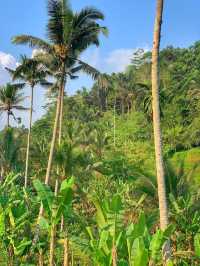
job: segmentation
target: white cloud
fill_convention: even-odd
[[[89,49],[82,55],[81,60],[85,61],[85,62],[90,64],[92,66],[96,68],[99,68],[100,66],[100,52],[99,48],[95,48],[93,49]]]
[[[134,54],[138,49],[139,48],[130,49],[132,48],[128,49],[122,48],[113,50],[107,54],[106,55],[102,55],[100,49],[98,48],[94,48],[96,49],[91,49],[86,52],[82,58],[85,61],[98,69],[103,72],[109,73],[116,72],[121,72],[125,71],[126,67],[131,63],[131,59],[133,59],[134,55]],[[149,50],[147,46],[142,48],[145,52]]]
[[[10,76],[6,69],[4,68],[6,67],[11,68],[15,68],[17,65],[18,64],[16,59],[10,54],[5,53],[0,51],[0,85],[5,84],[5,83],[10,81]]]
[[[131,63],[131,59],[133,58],[133,54],[135,50],[136,49],[118,49],[111,51],[111,52],[105,60],[105,62],[107,65],[110,71],[108,72],[121,72],[125,71],[126,67]]]
[[[15,67],[17,62],[16,63],[16,59],[11,55],[0,51],[0,65],[3,67]]]
[[[33,49],[32,53],[31,58],[33,58],[38,55],[41,54],[45,54],[45,51],[42,49]]]

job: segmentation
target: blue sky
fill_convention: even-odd
[[[132,54],[135,49],[140,48],[151,49],[152,43],[152,32],[154,23],[155,7],[156,0],[128,0],[124,1],[120,0],[72,0],[71,4],[74,10],[79,10],[83,7],[92,5],[98,8],[104,12],[106,18],[103,24],[108,27],[110,33],[108,38],[102,37],[100,48],[91,47],[82,57],[86,61],[104,72],[123,71],[130,60]],[[12,36],[24,33],[34,35],[40,37],[45,38],[45,27],[47,19],[46,10],[46,0],[9,0],[1,2],[0,19],[0,84],[4,83],[9,79],[3,68],[6,65],[14,67],[20,55],[25,53],[31,55],[32,51],[22,46],[14,46],[10,41]],[[170,45],[185,47],[200,39],[200,21],[199,17],[200,1],[194,0],[165,0],[163,24],[162,39],[162,47]],[[69,84],[67,88],[70,94],[83,86],[91,86],[92,81],[82,74],[78,81]],[[44,92],[40,88],[36,92],[35,107],[36,111],[33,118],[36,119],[43,113],[40,106],[44,105]]]

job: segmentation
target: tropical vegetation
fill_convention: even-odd
[[[108,74],[102,73],[81,59],[82,53],[92,45],[100,46],[100,34],[108,35],[107,27],[101,25],[105,14],[93,7],[87,7],[76,13],[72,9],[67,0],[48,0],[47,10],[48,15],[46,40],[29,35],[16,35],[12,40],[14,44],[26,45],[38,50],[33,59],[23,55],[16,69],[7,69],[13,81],[0,87],[0,111],[2,116],[6,115],[7,122],[0,132],[0,265],[27,265],[102,266],[193,265],[200,265],[200,180],[199,176],[200,166],[200,41],[187,48],[176,48],[172,45],[160,50],[162,15],[165,1],[157,0],[154,34],[154,42],[152,51],[137,50],[132,56],[132,60],[124,72]],[[68,82],[79,77],[81,71],[95,79],[92,88],[80,87],[73,95],[69,95],[67,90]],[[34,100],[35,90],[46,90],[46,99],[45,114],[33,124]],[[20,115],[21,110],[28,113],[28,129]],[[25,98],[29,105],[24,104]],[[29,92],[30,98],[25,97]]]

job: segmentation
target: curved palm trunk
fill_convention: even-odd
[[[62,91],[60,87],[59,93],[57,98],[57,102],[56,113],[54,124],[53,133],[50,150],[48,164],[46,173],[45,184],[48,185],[49,183],[51,170],[52,166],[54,150],[55,148],[56,138],[58,126],[59,118],[60,114],[61,102],[61,95]],[[38,240],[40,232],[39,221],[43,214],[43,204],[41,203],[38,217],[37,224],[33,241],[32,242],[32,246],[33,248],[36,244]],[[32,256],[32,253],[33,249],[32,249],[31,254]]]
[[[32,123],[33,106],[33,92],[34,86],[31,86],[31,99],[30,110],[29,127],[28,135],[27,144],[26,158],[25,173],[25,182],[24,187],[27,188],[28,178],[28,172],[29,160],[30,144],[31,133]]]
[[[117,266],[117,250],[115,245],[113,245],[112,250],[112,266]]]
[[[59,125],[59,135],[58,139],[59,145],[61,145],[62,135],[62,130],[63,114],[64,97],[64,93],[65,83],[62,88],[61,97],[61,106],[60,110]],[[63,264],[64,266],[68,266],[69,264],[69,249],[68,251],[69,244],[68,239],[66,234],[64,241],[64,260]],[[62,215],[61,220],[61,232],[63,231],[64,227],[64,218]],[[55,231],[55,228],[54,229]],[[53,235],[53,232],[52,233]]]
[[[67,236],[64,240],[64,259],[63,266],[69,266],[69,242]]]
[[[114,147],[116,147],[116,98],[115,96],[114,107],[114,115],[113,124],[113,128],[114,142]]]
[[[63,113],[63,109],[64,93],[64,89],[65,85],[63,83],[63,85],[60,89],[60,104],[59,121],[58,140],[58,144],[61,145],[62,135],[62,127]],[[49,265],[52,266],[54,265],[54,249],[55,245],[56,231],[56,226],[57,225],[53,224],[51,230],[50,250],[50,254]],[[55,190],[55,196],[57,196],[58,188],[58,179],[56,179]],[[57,167],[57,172],[59,172],[59,170]],[[57,133],[57,130],[56,131]]]
[[[64,89],[65,85],[63,85],[61,95],[61,106],[60,110],[59,125],[59,140],[58,138],[59,145],[61,144],[62,136],[62,128],[63,116],[63,112],[64,98]]]
[[[55,251],[54,253],[55,248],[55,244],[56,232],[56,225],[53,220],[52,224],[51,229],[50,244],[49,263],[50,266],[54,266],[55,265],[54,262],[54,257]],[[55,191],[54,193],[56,197],[58,193],[58,180],[56,180],[55,187]]]
[[[59,91],[59,94],[57,100],[57,104],[56,115],[54,125],[53,134],[52,138],[50,151],[49,156],[48,164],[46,173],[45,184],[47,185],[49,184],[50,176],[52,165],[54,151],[55,147],[56,139],[57,132],[59,119],[60,115],[61,106],[62,92],[62,86]]]
[[[157,177],[158,194],[159,200],[160,222],[160,226],[161,230],[165,230],[168,225],[168,215],[167,202],[166,193],[165,178],[163,158],[162,151],[162,142],[161,129],[160,118],[159,95],[159,52],[160,44],[161,28],[162,20],[163,6],[164,0],[157,0],[157,6],[155,24],[154,31],[154,35],[152,55],[152,97],[153,119],[154,135],[156,163]],[[171,257],[170,243],[166,242],[163,247],[163,259],[165,263]]]
[[[39,254],[38,266],[44,266],[44,260],[42,251],[40,251]]]
[[[10,110],[8,110],[7,113],[7,126],[9,129],[10,125]]]

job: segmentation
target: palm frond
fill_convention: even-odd
[[[99,19],[104,20],[104,14],[99,10],[93,7],[85,7],[85,8],[80,11],[80,12],[75,14],[73,22],[75,27],[79,27],[87,21],[90,20],[95,20]]]
[[[93,79],[97,79],[99,78],[101,74],[97,69],[86,63],[78,59],[77,60],[78,62],[82,68],[80,69],[87,74],[89,74]]]
[[[54,85],[52,84],[54,83],[44,80],[40,80],[40,85],[46,88],[48,88]]]
[[[59,45],[63,45],[71,27],[70,28],[71,21],[73,17],[73,14],[69,5],[68,1],[64,0],[49,0],[47,8],[48,8],[49,22],[48,20],[47,30],[49,39],[55,44]]]
[[[26,111],[31,109],[29,108],[27,108],[23,106],[19,105],[13,105],[12,108],[17,110]]]
[[[54,51],[53,50],[50,44],[43,40],[39,38],[29,35],[19,35],[12,38],[12,43],[17,44],[27,44],[32,48],[37,48],[45,50],[45,51],[50,53]]]

